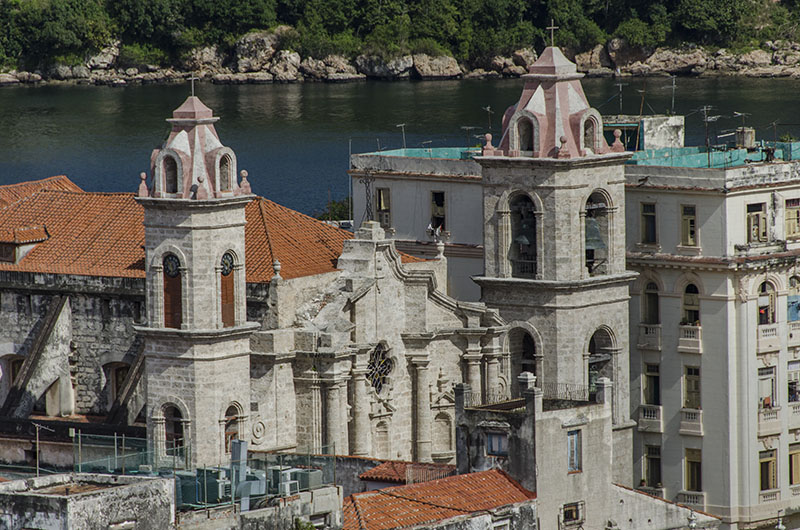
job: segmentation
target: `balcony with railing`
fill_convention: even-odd
[[[782,430],[780,418],[780,407],[760,407],[758,413],[758,436],[763,436],[776,434],[780,434]]]
[[[680,325],[679,329],[678,352],[683,353],[691,353],[698,354],[702,353],[702,328],[698,325]]]
[[[661,498],[665,498],[665,488],[661,487],[638,486],[638,490],[650,495]]]
[[[705,492],[699,491],[687,491],[683,490],[678,492],[677,501],[678,503],[686,505],[696,510],[705,511],[706,497]]]
[[[787,342],[789,347],[795,347],[800,346],[800,321],[792,321],[787,323]]]
[[[766,324],[757,326],[757,352],[761,353],[780,350],[780,338],[778,332],[778,324]]]
[[[660,405],[652,405],[644,404],[640,406],[639,414],[638,429],[641,432],[663,433],[662,408]]]
[[[774,489],[772,490],[767,490],[759,492],[759,503],[764,503],[775,502],[780,500],[780,489]]]
[[[639,325],[639,336],[637,346],[642,349],[661,351],[661,324],[645,324],[643,323]]]
[[[703,436],[702,410],[698,409],[681,409],[681,420],[679,430],[680,434],[696,436]]]
[[[520,278],[536,278],[537,274],[537,261],[534,259],[511,259],[512,267],[512,276]]]
[[[788,421],[788,426],[790,430],[793,429],[800,428],[800,400],[795,402],[789,402]]]

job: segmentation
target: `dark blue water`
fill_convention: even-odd
[[[407,147],[476,145],[489,126],[486,105],[497,112],[491,116],[493,132],[498,132],[502,110],[517,100],[523,82],[519,80],[474,81],[467,81],[237,86],[197,85],[197,94],[222,119],[215,125],[223,143],[235,149],[240,169],[247,169],[254,192],[309,214],[324,207],[330,193],[335,200],[348,194],[348,154],[402,146],[401,123],[405,123]],[[165,139],[169,129],[165,120],[189,93],[188,84],[160,86],[135,86],[123,88],[75,86],[16,87],[0,89],[0,183],[4,184],[64,174],[88,191],[136,191],[139,172],[149,170],[149,153]],[[797,97],[800,80],[724,79],[677,79],[675,112],[687,114],[687,145],[704,143],[704,125],[696,109],[708,103],[717,107],[710,113],[723,116],[711,125],[711,137],[742,124],[733,111],[748,113],[747,124],[757,127],[757,137],[769,139],[789,132],[800,137],[800,108]],[[624,80],[622,104],[624,113],[663,112],[671,107],[671,84],[668,79]],[[585,79],[584,87],[591,104],[604,113],[619,112],[618,88],[611,79]]]

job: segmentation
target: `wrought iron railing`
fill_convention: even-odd
[[[588,385],[553,382],[543,382],[541,385],[544,399],[551,399],[573,401],[589,401],[590,394]]]
[[[485,394],[477,393],[464,393],[464,406],[468,408],[495,404],[510,401],[512,398],[505,392],[490,392]]]
[[[521,277],[534,278],[537,273],[537,260],[512,259],[513,277]]]

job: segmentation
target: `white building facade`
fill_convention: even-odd
[[[641,273],[631,289],[631,399],[638,426],[634,448],[636,481],[659,495],[722,516],[730,528],[746,528],[800,505],[800,399],[797,386],[800,373],[800,323],[797,312],[800,275],[796,265],[800,249],[798,223],[800,188],[796,163],[789,162],[725,169],[629,166],[626,171],[628,267]]]

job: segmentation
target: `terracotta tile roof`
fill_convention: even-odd
[[[481,472],[454,476],[434,481],[355,494],[346,498],[344,502],[344,530],[388,530],[430,523],[470,513],[488,510],[536,498],[535,493],[528,491],[501,470],[490,470]]]
[[[21,199],[31,195],[43,189],[67,191],[82,191],[80,187],[73,183],[70,179],[63,175],[59,175],[35,181],[31,181],[8,185],[0,186],[0,208],[4,207]]]
[[[48,236],[45,226],[28,226],[30,227],[10,228],[0,228],[0,242],[6,243],[23,244],[45,241]]]
[[[0,240],[14,242],[24,233],[29,241],[38,235],[40,242],[17,264],[0,262],[0,270],[94,276],[144,278],[144,249],[143,209],[130,193],[94,193],[78,191],[55,191],[41,188],[37,191],[0,210]],[[246,241],[247,281],[253,283],[269,282],[273,275],[273,261],[277,258],[281,263],[281,277],[289,279],[334,271],[345,240],[354,237],[351,233],[322,222],[261,197],[257,197],[246,206]],[[404,255],[404,263],[418,259]],[[0,193],[10,186],[0,186]]]
[[[371,469],[360,474],[359,479],[366,480],[405,484],[407,479],[407,468],[411,465],[415,471],[429,472],[435,476],[443,477],[454,473],[456,469],[456,465],[429,463],[431,464],[414,463],[403,461],[386,461]]]

